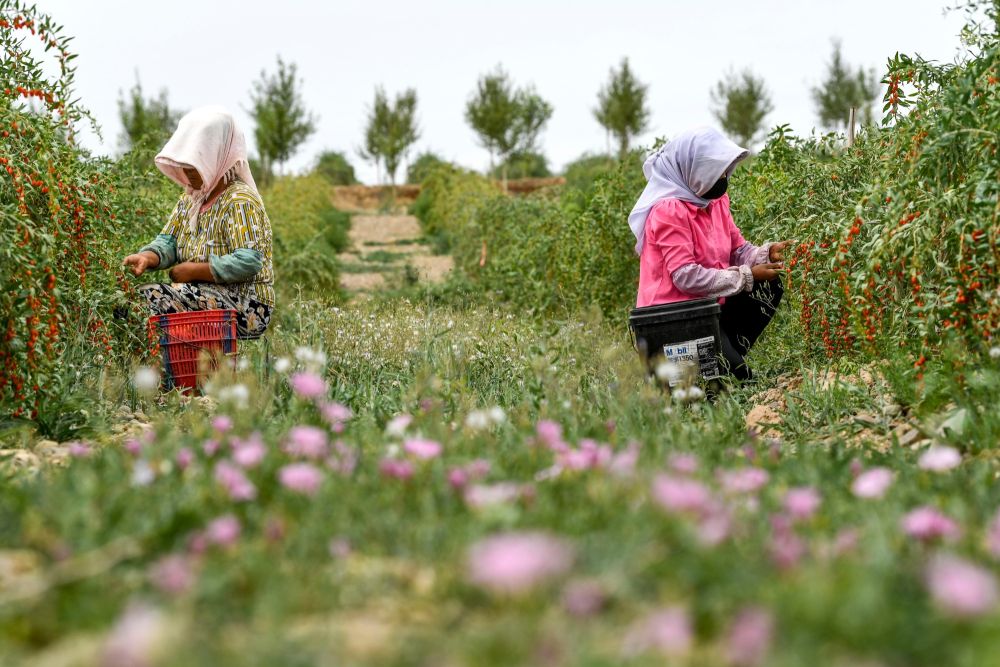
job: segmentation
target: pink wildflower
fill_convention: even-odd
[[[471,546],[468,555],[468,576],[471,582],[496,593],[515,594],[524,593],[550,579],[560,576],[570,569],[573,559],[573,548],[563,540],[543,533],[533,532],[497,534]]]
[[[463,497],[467,505],[474,509],[484,509],[513,502],[519,499],[522,493],[522,486],[512,482],[501,482],[496,484],[484,485],[479,484],[470,486],[465,489]]]
[[[1000,560],[1000,511],[998,511],[987,529],[986,542],[987,551],[995,558]]]
[[[308,463],[297,463],[283,466],[278,473],[280,483],[286,488],[292,491],[306,495],[315,495],[323,481],[323,475],[320,469]]]
[[[225,547],[231,546],[237,542],[241,533],[241,525],[238,519],[232,514],[228,514],[217,518],[210,522],[205,529],[205,537],[208,543],[213,545]]]
[[[130,438],[125,441],[123,446],[128,453],[134,456],[138,456],[141,452],[142,448],[142,443],[138,439],[134,438]]]
[[[232,419],[226,415],[219,415],[214,417],[211,423],[213,430],[220,434],[224,434],[232,429],[233,425]]]
[[[245,440],[241,439],[234,440],[232,458],[240,466],[244,468],[253,468],[260,464],[264,458],[267,450],[260,433],[255,432]]]
[[[171,554],[161,558],[149,568],[149,576],[151,583],[162,592],[169,595],[182,595],[191,589],[195,581],[194,567],[190,557],[180,554]]]
[[[166,621],[162,612],[144,603],[131,603],[115,623],[105,641],[101,652],[99,664],[103,667],[143,667],[159,663],[165,652]]]
[[[206,456],[211,457],[217,452],[220,446],[218,440],[210,439],[205,441],[202,445],[203,451]]]
[[[712,502],[696,524],[696,533],[699,543],[707,547],[714,547],[726,540],[729,536],[732,528],[732,519],[730,511],[721,504]]]
[[[939,555],[934,557],[926,569],[925,581],[932,598],[938,606],[947,613],[960,617],[969,618],[983,615],[992,611],[997,605],[998,591],[996,578],[990,571],[956,556],[946,555]]]
[[[214,472],[215,480],[224,487],[231,499],[235,501],[247,501],[255,499],[258,492],[253,484],[244,474],[242,470],[228,461],[221,461],[216,464]]]
[[[937,472],[942,472],[950,470],[961,464],[962,458],[960,452],[956,449],[952,447],[943,445],[932,445],[918,458],[918,466],[922,469]]]
[[[385,458],[380,462],[379,467],[380,474],[386,477],[402,480],[409,480],[414,474],[414,468],[411,462],[405,460],[393,458]]]
[[[821,499],[819,494],[813,487],[798,487],[787,490],[783,500],[785,511],[794,519],[804,520],[809,518],[814,514],[821,504]]]
[[[73,441],[68,444],[68,451],[69,455],[75,458],[88,458],[93,454],[93,450],[91,446],[81,441]]]
[[[303,398],[310,399],[314,399],[325,396],[328,390],[326,383],[320,376],[312,372],[306,371],[293,374],[289,380],[290,385],[294,393]]]
[[[327,434],[324,430],[311,426],[302,425],[293,427],[288,434],[284,449],[289,455],[313,459],[317,459],[326,456],[328,449],[328,441]]]
[[[354,472],[357,464],[357,452],[342,441],[338,441],[333,444],[333,452],[326,462],[327,467],[331,470],[342,475],[349,476]]]
[[[653,480],[652,493],[653,499],[666,510],[670,512],[680,512],[701,513],[710,509],[713,504],[712,496],[708,489],[698,481],[675,477],[665,474],[660,474]]]
[[[931,506],[924,506],[913,510],[904,516],[901,521],[901,528],[911,537],[924,541],[931,541],[937,539],[956,539],[960,534],[960,528],[957,523]]]
[[[721,487],[728,493],[734,494],[745,493],[754,493],[763,487],[769,481],[769,474],[764,469],[753,467],[746,467],[741,469],[719,471],[718,475]]]
[[[394,437],[403,437],[406,430],[413,420],[412,416],[404,413],[393,417],[387,424],[385,428],[386,435]]]
[[[347,407],[337,402],[331,402],[323,405],[321,409],[321,413],[323,417],[330,425],[335,427],[349,420],[353,417],[353,412]]]
[[[860,473],[854,480],[851,487],[852,492],[857,498],[872,499],[879,499],[883,497],[892,483],[894,475],[889,469],[882,467],[876,467]]]
[[[426,460],[432,459],[437,457],[442,453],[442,448],[441,444],[435,441],[426,439],[415,439],[406,439],[403,444],[403,450],[407,453],[419,459]]]
[[[668,466],[675,472],[684,475],[691,475],[698,471],[699,463],[699,459],[693,454],[689,454],[675,453],[668,458]]]
[[[552,420],[544,419],[536,423],[536,433],[541,442],[551,449],[556,450],[560,450],[564,448],[565,444],[562,439],[563,433],[562,425]]]
[[[805,545],[792,529],[791,519],[782,515],[776,515],[771,518],[772,526],[772,534],[769,549],[772,559],[778,568],[784,570],[794,567],[804,555],[806,549]]]
[[[561,598],[563,606],[569,614],[578,617],[588,617],[597,614],[607,605],[608,595],[604,588],[599,582],[587,580],[581,580],[568,583]]]
[[[614,454],[607,467],[612,474],[619,477],[627,477],[633,474],[638,461],[640,450],[640,444],[636,441],[630,441],[625,449]]]
[[[194,461],[194,454],[192,450],[186,447],[179,449],[176,455],[176,462],[179,469],[184,470],[188,468]]]
[[[683,607],[676,605],[656,610],[632,626],[625,638],[625,650],[627,654],[632,655],[653,651],[666,656],[677,656],[685,654],[690,650],[693,639],[691,622],[687,612]]]
[[[729,664],[741,667],[752,667],[763,664],[771,645],[773,633],[774,623],[771,613],[765,609],[757,607],[751,607],[742,610],[735,618],[727,633],[725,654]]]

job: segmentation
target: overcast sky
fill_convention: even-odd
[[[182,109],[217,103],[234,110],[252,143],[252,128],[246,111],[251,83],[263,69],[273,70],[278,55],[299,66],[305,103],[318,117],[317,130],[288,166],[295,171],[306,169],[323,149],[345,150],[363,181],[374,182],[376,170],[356,156],[375,86],[384,85],[390,94],[410,86],[417,90],[421,137],[413,153],[427,149],[469,167],[484,169],[489,158],[464,120],[464,107],[479,75],[501,64],[518,84],[533,84],[555,111],[542,136],[542,147],[554,170],[586,152],[604,151],[606,136],[591,114],[597,93],[612,66],[627,56],[639,78],[650,86],[651,128],[641,140],[670,135],[691,126],[711,123],[709,89],[728,69],[750,67],[768,82],[775,108],[767,124],[788,123],[805,134],[817,123],[809,89],[821,79],[834,37],[841,39],[847,62],[883,69],[886,59],[897,51],[950,62],[957,55],[962,15],[942,12],[947,0],[716,0],[712,2],[619,0],[392,1],[214,0],[159,2],[144,0],[38,0],[39,7],[64,25],[78,54],[77,93],[101,125],[104,139],[85,134],[84,143],[97,152],[114,153],[121,130],[117,114],[118,93],[131,87],[137,74],[148,95],[167,88],[171,106]]]

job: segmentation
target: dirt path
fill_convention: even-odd
[[[354,297],[362,297],[380,290],[399,287],[412,282],[435,283],[443,281],[452,267],[451,256],[433,255],[427,245],[421,242],[421,232],[418,221],[411,215],[391,215],[357,214],[352,217],[352,225],[349,233],[350,247],[348,251],[337,256],[341,264],[341,286]]]

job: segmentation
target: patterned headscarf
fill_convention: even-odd
[[[245,137],[230,113],[221,107],[203,107],[191,111],[182,117],[175,132],[154,160],[160,171],[183,188],[192,201],[187,220],[192,231],[196,229],[200,209],[220,181],[230,183],[238,178],[256,192],[257,188],[249,167]],[[202,180],[202,188],[194,190],[183,171],[184,167],[192,167],[197,170]]]

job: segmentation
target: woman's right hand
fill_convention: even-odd
[[[159,257],[153,252],[147,251],[139,253],[132,254],[124,258],[123,262],[123,266],[128,267],[135,276],[140,276],[147,270],[155,269],[159,264]]]
[[[763,282],[772,280],[778,277],[783,270],[783,262],[771,263],[759,264],[752,267],[751,271],[755,282]]]

